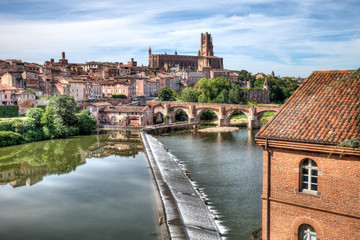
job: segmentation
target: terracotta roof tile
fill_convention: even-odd
[[[353,138],[360,137],[360,75],[351,78],[347,81],[337,81],[348,77],[355,72],[343,70],[341,71],[327,71],[313,72],[304,83],[289,99],[281,108],[281,110],[258,132],[257,137],[264,137],[276,139],[295,141],[324,143],[337,144]]]
[[[147,106],[114,106],[112,107],[108,106],[102,111],[107,112],[144,112]]]

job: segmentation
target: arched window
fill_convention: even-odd
[[[312,193],[317,192],[318,174],[317,164],[312,160],[310,159],[304,159],[301,163],[300,168],[301,172],[300,179],[300,190],[303,192],[307,192]]]
[[[298,234],[299,238],[297,239],[302,240],[316,240],[316,232],[314,228],[310,225],[306,224],[302,224],[299,228]]]

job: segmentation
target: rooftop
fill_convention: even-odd
[[[281,108],[279,112],[257,133],[256,138],[266,138],[291,141],[326,144],[337,144],[360,136],[360,78],[359,71],[347,70],[339,71],[323,71],[313,72]]]
[[[105,112],[137,112],[144,112],[144,110],[148,107],[146,106],[117,106],[111,107],[109,106],[104,109]]]

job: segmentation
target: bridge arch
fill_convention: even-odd
[[[272,110],[268,109],[270,110],[265,110],[257,112],[257,116],[256,117],[257,119],[260,123],[261,125],[261,120],[264,114],[264,113],[271,112],[276,112],[274,113],[278,112],[276,110]]]
[[[246,117],[248,122],[249,120],[249,114],[250,114],[248,110],[246,109],[232,109],[227,111],[226,111],[224,120],[223,121],[223,125],[226,126],[230,126],[231,119],[233,115],[236,111],[241,111]]]
[[[219,110],[214,108],[208,107],[204,107],[206,108],[197,108],[196,111],[195,117],[195,121],[200,123],[201,119],[201,115],[205,112],[203,111],[209,110],[213,111],[216,115],[219,121],[220,121],[220,116],[221,118]]]
[[[166,113],[166,111],[164,106],[162,105],[157,105],[153,107],[153,114],[155,115],[159,113],[159,112],[163,114],[164,116]]]
[[[190,112],[188,108],[181,106],[177,106],[175,107],[171,107],[170,112],[171,110],[171,117],[174,122],[176,117],[176,116],[178,112],[183,111],[186,113],[188,119],[190,119]]]

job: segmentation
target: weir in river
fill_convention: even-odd
[[[170,235],[172,239],[183,239],[185,234],[188,239],[221,239],[220,232],[209,210],[205,204],[206,200],[202,199],[200,195],[188,179],[192,177],[183,171],[180,166],[170,154],[166,150],[163,145],[152,136],[142,132],[141,135],[147,157],[152,168],[153,172],[160,194],[165,212]]]

